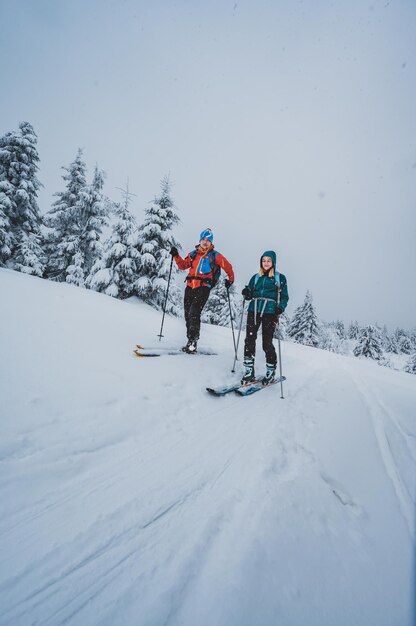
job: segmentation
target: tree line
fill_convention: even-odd
[[[180,222],[171,194],[171,186],[168,175],[162,179],[159,193],[145,212],[144,221],[139,224],[130,209],[132,197],[127,184],[121,195],[121,201],[115,202],[104,193],[105,173],[96,166],[91,181],[87,181],[87,169],[81,148],[72,163],[63,167],[63,190],[54,194],[55,199],[50,210],[42,214],[38,205],[38,192],[42,185],[38,179],[39,159],[36,134],[31,124],[24,122],[19,125],[19,130],[6,133],[0,140],[0,266],[16,270],[47,279],[92,289],[120,299],[136,296],[159,310],[164,303],[171,261],[170,250],[173,246],[182,249],[171,230]],[[224,307],[227,296],[224,284],[221,280],[204,311],[204,321],[226,325],[230,322],[230,307]],[[170,286],[166,309],[169,314],[180,315],[182,310],[181,295],[176,265],[172,268],[174,278]],[[235,289],[231,289],[231,313],[236,314]]]

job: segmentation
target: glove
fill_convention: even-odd
[[[170,255],[173,257],[175,257],[179,255],[179,253],[176,247],[174,246],[173,246],[170,251]]]
[[[252,298],[252,294],[251,289],[247,286],[246,285],[242,291],[242,294],[245,298],[247,300],[251,300]]]
[[[227,290],[229,290],[231,286],[234,283],[228,279],[225,279],[224,283]]]
[[[283,312],[283,310],[278,306],[277,305],[276,314],[278,316],[280,316]]]

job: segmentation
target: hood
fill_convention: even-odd
[[[271,250],[264,251],[260,258],[260,268],[261,266],[261,261],[264,256],[267,256],[271,258],[273,263],[273,267],[276,272],[276,269],[277,257],[275,252]]]

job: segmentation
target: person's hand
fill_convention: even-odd
[[[225,279],[224,283],[227,290],[229,290],[231,286],[234,283],[231,280],[227,279]]]
[[[283,311],[278,305],[277,308],[276,312],[277,316],[280,316],[283,312]]]
[[[242,291],[242,294],[246,300],[251,300],[252,298],[252,294],[251,289],[247,286],[246,285]]]
[[[175,257],[179,255],[178,249],[174,246],[173,246],[170,251],[170,255],[173,257]]]

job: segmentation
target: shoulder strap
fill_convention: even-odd
[[[277,271],[274,277],[275,281],[275,285],[280,289],[280,283],[281,285],[280,278],[280,273],[278,272]],[[260,277],[258,272],[255,276],[254,283],[254,287],[255,287]]]
[[[216,266],[216,257],[218,253],[216,250],[210,250],[208,254],[210,262],[212,272],[213,270],[214,272],[214,266]]]

